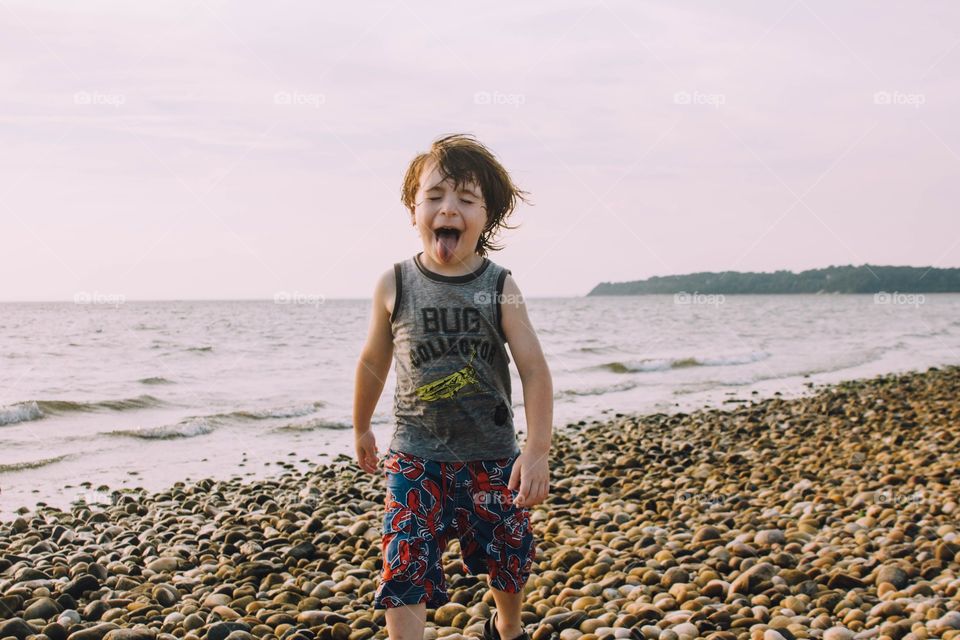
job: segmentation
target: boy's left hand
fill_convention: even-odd
[[[549,452],[534,452],[525,450],[515,460],[508,484],[509,489],[516,490],[519,486],[519,492],[515,501],[516,506],[527,507],[540,503],[547,497],[549,488]]]

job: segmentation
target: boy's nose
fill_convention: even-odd
[[[456,198],[450,199],[445,199],[441,203],[441,207],[440,212],[442,215],[453,216],[459,214],[459,205]]]

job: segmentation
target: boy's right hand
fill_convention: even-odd
[[[369,429],[361,434],[355,434],[355,445],[358,465],[365,471],[369,473],[377,473],[379,456],[378,455],[375,437],[372,429]]]

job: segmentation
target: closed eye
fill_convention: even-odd
[[[461,198],[462,203],[471,204],[475,203],[475,201],[464,198]],[[438,196],[433,196],[435,197],[428,197],[427,199],[431,201],[438,201],[442,199],[442,198]]]

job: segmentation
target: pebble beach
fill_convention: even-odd
[[[535,640],[792,640],[810,638],[829,640],[960,640],[960,367],[946,367],[819,386],[803,397],[754,399],[690,413],[616,414],[555,429],[549,497],[529,510],[537,541],[536,565],[525,591],[523,622]],[[384,612],[371,606],[380,566],[380,533],[384,494],[382,476],[363,473],[350,457],[302,470],[281,461],[288,472],[270,480],[206,480],[176,483],[167,491],[97,488],[111,496],[110,504],[75,505],[68,511],[41,506],[0,524],[0,640],[363,640],[386,637]],[[428,611],[426,639],[478,637],[494,603],[483,576],[465,576],[454,541],[443,555],[451,602]]]

